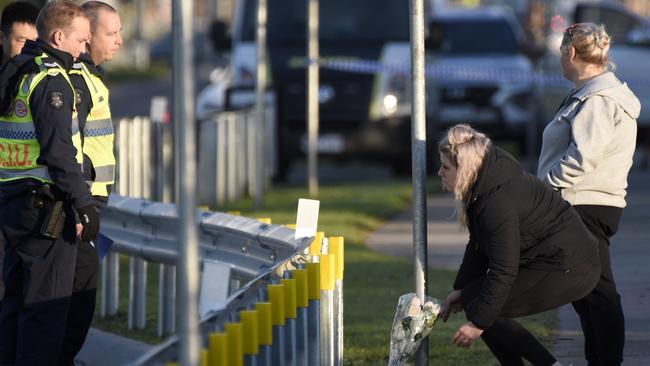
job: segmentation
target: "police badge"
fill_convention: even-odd
[[[51,106],[56,109],[60,109],[62,107],[63,103],[63,98],[62,93],[58,92],[51,92],[49,95],[49,101]]]

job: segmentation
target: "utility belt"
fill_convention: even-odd
[[[30,179],[26,179],[18,182],[8,182],[0,185],[0,203],[15,199],[25,199],[25,209],[34,208],[40,210],[45,210],[45,214],[43,222],[40,229],[40,234],[51,239],[57,239],[61,236],[64,226],[66,218],[66,212],[70,207],[70,203],[63,199],[65,195],[54,185],[49,183],[44,183]]]

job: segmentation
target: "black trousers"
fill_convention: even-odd
[[[62,234],[58,239],[49,239],[39,233],[51,202],[47,202],[38,209],[34,203],[35,196],[28,190],[10,197],[4,196],[0,202],[0,228],[4,242],[5,256],[3,266],[3,274],[5,289],[0,317],[0,365],[51,365],[58,357],[65,327],[73,284],[73,276],[77,250],[75,224],[72,214],[68,214]],[[64,204],[66,211],[71,213],[69,204]]]
[[[81,349],[84,343],[92,322],[95,309],[99,262],[97,247],[99,241],[95,240],[93,243],[80,241],[78,247],[74,277],[73,291],[71,296],[62,349],[57,364],[61,366],[67,366],[74,365],[74,359]]]
[[[599,239],[600,259],[602,271],[598,283],[591,293],[572,304],[579,316],[585,340],[585,357],[589,366],[604,365],[620,365],[623,360],[623,354],[625,339],[625,322],[620,297],[617,291],[611,266],[609,247],[609,239],[617,232],[623,209],[609,206],[577,205],[575,208],[579,213],[584,223]]]
[[[527,360],[534,365],[548,366],[553,364],[556,360],[532,334],[512,318],[540,313],[572,302],[583,297],[591,291],[597,283],[600,273],[599,255],[595,253],[592,257],[567,272],[561,271],[548,271],[534,270],[521,267],[499,317],[491,326],[484,331],[481,337],[502,365],[524,366],[522,358]],[[462,289],[461,298],[464,307],[478,297],[487,277],[482,276]]]

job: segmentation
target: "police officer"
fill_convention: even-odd
[[[103,2],[90,0],[82,5],[90,17],[92,35],[87,52],[81,55],[69,74],[77,95],[78,122],[80,126],[84,156],[83,173],[85,180],[89,183],[94,202],[100,207],[106,206],[115,175],[114,134],[109,102],[109,92],[104,82],[104,71],[100,65],[114,57],[122,44],[120,16],[114,8]],[[58,364],[64,366],[73,365],[74,358],[82,347],[94,314],[99,261],[96,246],[98,240],[80,242],[78,247],[73,290],[68,316],[63,348]]]
[[[90,37],[90,22],[83,8],[65,0],[46,3],[37,20],[38,40],[26,42],[21,54],[13,59],[15,68],[3,70],[0,87],[4,94],[0,104],[0,227],[5,243],[4,277],[6,289],[0,316],[0,364],[31,365],[50,365],[57,360],[61,347],[72,290],[77,236],[85,240],[96,237],[99,229],[99,215],[81,171],[82,156],[79,129],[73,123],[75,94],[67,73],[76,58],[83,52]],[[76,213],[82,225],[77,225]]]
[[[26,40],[35,40],[37,36],[35,25],[39,10],[34,4],[23,1],[18,1],[9,4],[4,8],[0,17],[0,43],[2,47],[1,64],[4,66],[9,59],[20,53]],[[2,273],[2,263],[4,259],[4,247],[1,232],[0,235],[0,273]],[[4,285],[0,275],[0,306],[4,291]]]
[[[34,4],[26,1],[17,1],[11,3],[4,8],[2,12],[0,24],[0,42],[2,45],[2,63],[3,65],[11,58],[19,54],[27,40],[35,40],[37,37],[36,27],[35,25],[39,10]]]

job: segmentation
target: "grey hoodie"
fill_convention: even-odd
[[[572,91],[552,120],[544,130],[542,147],[539,162],[538,177],[560,191],[565,199],[573,205],[601,205],[625,208],[626,203],[625,199],[628,173],[631,167],[635,148],[637,127],[636,120],[639,115],[641,106],[639,101],[632,91],[611,72],[606,72],[593,78],[580,88]]]

